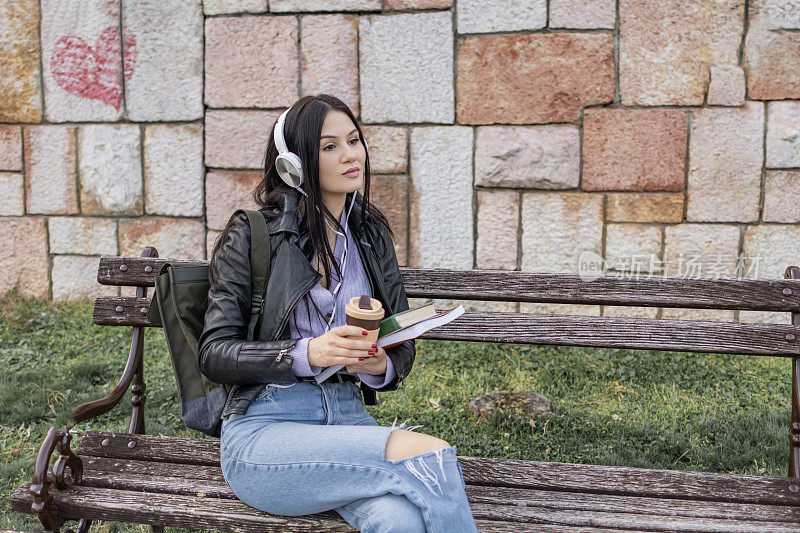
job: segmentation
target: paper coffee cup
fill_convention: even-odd
[[[346,306],[345,310],[346,316],[346,324],[362,327],[367,330],[368,336],[350,337],[356,339],[367,340],[373,342],[377,340],[380,327],[380,323],[384,316],[385,312],[380,301],[374,298],[363,295],[360,297],[355,297],[350,300]]]

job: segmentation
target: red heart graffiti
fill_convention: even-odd
[[[120,42],[119,31],[116,26],[110,26],[103,30],[97,39],[95,48],[90,47],[82,38],[75,35],[64,35],[56,41],[50,63],[51,71],[58,85],[71,94],[85,98],[101,100],[119,110],[122,96],[122,79],[120,75]],[[126,81],[130,79],[133,71],[136,56],[135,37],[125,31],[123,50],[123,74]]]

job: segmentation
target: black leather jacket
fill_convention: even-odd
[[[255,341],[245,341],[251,307],[250,229],[246,214],[240,213],[233,223],[228,236],[212,259],[209,271],[210,285],[203,332],[199,341],[199,359],[201,372],[212,381],[231,385],[222,417],[245,412],[252,401],[269,382],[287,383],[300,381],[292,371],[292,357],[287,353],[299,339],[289,338],[288,318],[295,305],[322,277],[307,260],[298,245],[297,205],[299,193],[289,190],[280,198],[281,208],[261,211],[265,216],[271,241],[271,272],[261,316],[255,330]],[[354,206],[348,221],[375,297],[380,300],[388,316],[409,308],[393,245],[387,231],[370,216],[362,227],[359,206]],[[415,357],[414,341],[410,340],[386,351],[398,375],[379,391],[394,391],[411,370]],[[372,406],[376,403],[375,391],[361,382],[361,388],[365,403]]]

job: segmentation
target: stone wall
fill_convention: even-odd
[[[21,294],[61,300],[120,293],[118,288],[97,285],[96,270],[100,254],[138,255],[145,245],[155,245],[162,257],[204,258],[234,208],[251,206],[249,195],[258,181],[269,127],[283,110],[302,95],[329,91],[348,103],[364,125],[371,152],[375,201],[390,215],[401,265],[576,273],[581,257],[603,260],[609,273],[713,277],[782,277],[786,266],[800,264],[800,4],[794,0],[659,0],[165,0],[5,0],[0,11],[0,294],[16,286]],[[788,317],[759,313],[528,304],[494,307],[525,311],[788,322]]]

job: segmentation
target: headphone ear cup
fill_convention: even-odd
[[[275,164],[277,172],[286,184],[292,187],[299,187],[304,182],[304,174],[302,168],[302,163],[299,157],[295,154],[291,152],[285,152],[277,156]]]

